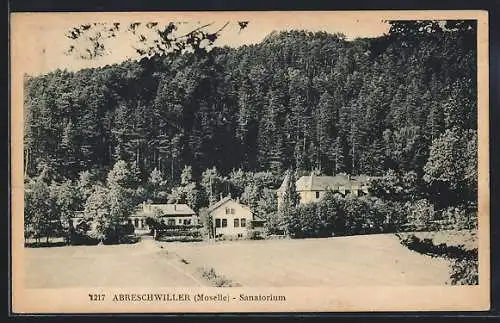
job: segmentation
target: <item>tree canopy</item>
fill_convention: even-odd
[[[205,169],[215,167],[223,176],[235,169],[254,171],[272,170],[278,174],[291,167],[301,170],[320,169],[324,174],[344,173],[380,175],[389,169],[412,170],[422,175],[434,139],[453,127],[465,130],[476,130],[476,68],[475,33],[457,23],[438,32],[423,32],[410,38],[413,45],[408,46],[407,39],[396,35],[409,35],[412,26],[398,27],[390,34],[376,38],[348,41],[338,35],[300,31],[273,33],[261,43],[236,49],[216,48],[201,56],[194,53],[154,55],[139,62],[131,61],[95,69],[85,69],[74,73],[60,70],[27,80],[25,145],[27,176],[37,176],[37,165],[44,162],[57,177],[75,179],[81,171],[87,170],[103,180],[116,161],[123,160],[129,163],[144,184],[155,169],[172,185],[179,183],[184,166],[192,166],[192,177],[197,180]]]

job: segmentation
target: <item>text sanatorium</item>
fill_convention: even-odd
[[[286,301],[286,297],[283,295],[275,295],[271,294],[265,295],[260,294],[254,295],[239,294],[239,297],[232,297],[223,294],[209,295],[201,293],[197,294],[180,294],[158,293],[146,293],[142,294],[138,293],[132,293],[130,294],[114,294],[113,301],[118,302],[193,302],[228,302],[232,300],[235,301],[246,301],[244,302],[253,301],[277,301],[281,302]]]

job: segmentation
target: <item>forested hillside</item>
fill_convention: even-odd
[[[156,167],[172,185],[181,182],[180,175],[185,166],[191,166],[195,180],[207,169],[214,167],[225,176],[234,169],[281,172],[289,168],[309,171],[317,168],[324,174],[343,173],[381,175],[388,170],[413,171],[421,178],[433,144],[448,130],[467,147],[476,129],[476,35],[474,22],[449,22],[446,26],[393,23],[390,33],[379,38],[348,41],[341,35],[300,31],[272,33],[262,43],[238,48],[216,48],[204,54],[167,55],[72,73],[59,70],[37,77],[25,77],[25,172],[28,177],[37,176],[42,165],[51,172],[56,180],[76,179],[81,171],[90,171],[102,179],[119,159],[131,163],[143,183]]]

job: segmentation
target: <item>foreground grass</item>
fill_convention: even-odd
[[[210,281],[213,286],[218,275],[225,277],[244,286],[261,287],[277,287],[354,286],[444,285],[449,276],[448,262],[443,259],[430,257],[410,251],[400,244],[399,239],[393,234],[372,235],[311,239],[250,240],[190,243],[160,243],[165,249],[180,256],[179,264],[184,268],[199,269],[195,276],[204,276],[203,281]]]

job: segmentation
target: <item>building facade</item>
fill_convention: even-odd
[[[144,202],[137,208],[137,212],[130,216],[128,222],[134,225],[134,228],[138,231],[148,231],[151,229],[146,225],[146,220],[148,217],[157,219],[155,220],[169,226],[184,226],[199,225],[200,221],[198,215],[186,204],[151,204]]]
[[[342,196],[352,195],[355,196],[361,196],[369,193],[369,182],[372,177],[363,175],[359,176],[353,176],[341,174],[333,176],[320,176],[312,174],[311,175],[300,177],[296,182],[296,189],[300,199],[300,204],[304,204],[320,201],[329,190]],[[284,179],[282,184],[277,192],[278,209],[282,205],[285,192],[290,180],[290,176],[287,174]]]
[[[256,217],[248,206],[241,204],[238,200],[234,200],[230,197],[226,197],[209,207],[208,212],[212,219],[215,235],[216,237],[225,236],[232,236],[241,238],[246,237],[248,230],[261,230],[263,227],[264,220]]]

